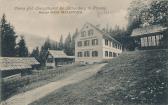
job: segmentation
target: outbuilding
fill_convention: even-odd
[[[133,37],[135,42],[136,48],[141,49],[150,49],[165,48],[166,46],[164,42],[165,42],[165,40],[168,36],[168,35],[166,35],[167,30],[168,28],[166,27],[164,27],[160,25],[150,25],[152,26],[147,26],[140,28],[134,29],[131,36]]]
[[[70,64],[74,63],[75,57],[73,56],[69,56],[64,53],[64,51],[60,50],[49,50],[48,53],[46,64],[47,67],[52,67],[53,68],[61,66],[68,64]]]
[[[39,65],[40,64],[35,58],[31,57],[0,57],[0,68],[2,75],[2,77],[5,77],[13,75],[20,73],[23,75],[31,72],[31,70],[36,69]]]

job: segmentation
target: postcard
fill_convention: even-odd
[[[168,103],[168,28],[168,0],[0,0],[0,105],[167,105]]]

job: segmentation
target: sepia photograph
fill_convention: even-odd
[[[168,105],[168,0],[0,0],[0,105]]]

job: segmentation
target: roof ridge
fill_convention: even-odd
[[[108,35],[108,37],[109,37],[113,40],[121,44],[120,42],[111,36],[110,37],[109,33],[104,32],[92,24],[87,22],[88,23],[85,23],[90,25],[97,30],[102,34],[104,35]]]

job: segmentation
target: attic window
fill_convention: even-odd
[[[88,36],[92,36],[94,32],[93,31],[91,28],[88,32]]]
[[[85,37],[86,35],[86,31],[82,31],[81,33],[81,37]]]
[[[108,45],[108,41],[109,40],[105,39],[105,45],[109,46]]]

